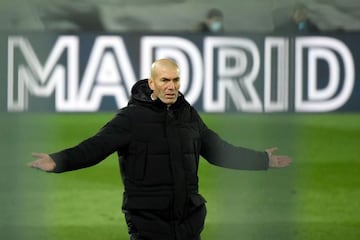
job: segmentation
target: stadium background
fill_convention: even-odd
[[[356,113],[340,113],[304,114],[294,113],[272,114],[257,114],[239,113],[215,114],[201,113],[207,124],[226,139],[235,144],[261,149],[278,145],[281,154],[288,154],[295,159],[291,168],[264,172],[241,172],[213,167],[202,160],[200,172],[201,191],[208,201],[208,216],[203,238],[207,240],[222,239],[358,239],[360,235],[360,163],[359,159],[360,115]],[[128,239],[121,210],[122,191],[117,162],[115,154],[96,167],[59,175],[32,171],[25,165],[31,160],[30,153],[34,151],[52,152],[75,144],[84,138],[91,135],[113,116],[114,112],[95,113],[11,113],[1,112],[0,117],[0,151],[1,155],[0,194],[0,239]],[[250,10],[245,16],[251,15],[263,24],[244,25],[227,22],[228,26],[243,26],[242,30],[259,31],[272,29],[273,24],[264,24],[268,18],[261,19],[257,13],[267,13],[268,5],[251,4],[244,0],[244,6],[239,5],[239,11]],[[346,9],[353,9],[346,16],[351,19],[342,25],[351,29],[355,22],[356,2],[344,1],[328,1],[327,6],[319,9],[327,9],[331,6],[348,4]],[[139,7],[124,1],[124,12],[143,16]],[[10,30],[45,30],[35,27],[40,25],[25,26],[26,21],[13,19],[9,24],[23,23],[26,29],[14,28]],[[156,3],[167,3],[164,9],[175,4],[189,4],[197,1],[160,1]],[[18,9],[12,5],[20,1],[4,4],[11,7],[7,14],[17,17]],[[334,27],[328,22],[318,22],[324,29]],[[199,12],[207,9],[208,4],[202,2]],[[308,1],[322,6],[326,4],[320,1]],[[341,15],[336,22],[347,18]],[[198,20],[199,15],[190,20]],[[157,30],[170,30],[165,27]],[[224,14],[231,16],[231,11]],[[182,24],[180,28],[189,24]]]

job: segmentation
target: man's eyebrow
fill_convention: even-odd
[[[181,77],[177,77],[172,79],[164,77],[160,78],[163,80],[179,80],[180,78]]]

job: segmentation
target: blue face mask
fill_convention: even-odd
[[[301,31],[305,31],[307,27],[307,25],[305,21],[302,21],[298,23],[298,30]]]
[[[217,32],[221,31],[222,27],[222,23],[219,21],[213,21],[212,23],[211,21],[210,28],[209,26],[211,32]]]

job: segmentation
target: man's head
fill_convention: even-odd
[[[222,12],[221,11],[221,10],[214,8],[215,9],[211,9],[207,12],[206,19],[206,23],[210,31],[214,33],[221,32],[223,31],[223,19],[224,17]]]
[[[178,65],[173,61],[169,59],[159,59],[152,64],[151,69],[151,76],[148,82],[150,88],[153,92],[152,96],[154,99],[158,98],[164,103],[168,105],[174,104],[178,98],[180,86],[180,82],[179,69]]]
[[[300,4],[296,4],[293,10],[293,14],[292,16],[293,20],[297,23],[304,21],[308,18],[307,13],[307,9],[305,5],[298,3]]]

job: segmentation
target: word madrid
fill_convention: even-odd
[[[31,111],[32,99],[45,100],[52,97],[56,111],[99,111],[105,98],[112,98],[118,108],[126,106],[132,85],[139,79],[148,77],[152,61],[161,58],[172,58],[179,64],[181,75],[181,89],[190,103],[199,106],[198,110],[208,112],[223,112],[231,109],[241,112],[284,112],[288,111],[305,112],[333,111],[343,106],[351,96],[354,87],[355,77],[354,60],[348,47],[340,40],[326,36],[303,36],[295,37],[265,36],[261,41],[239,36],[195,36],[191,35],[175,36],[123,36],[101,35],[84,40],[85,36],[61,35],[46,44],[52,45],[47,49],[36,44],[35,40],[22,36],[8,36],[8,66],[7,107],[8,111]]]

